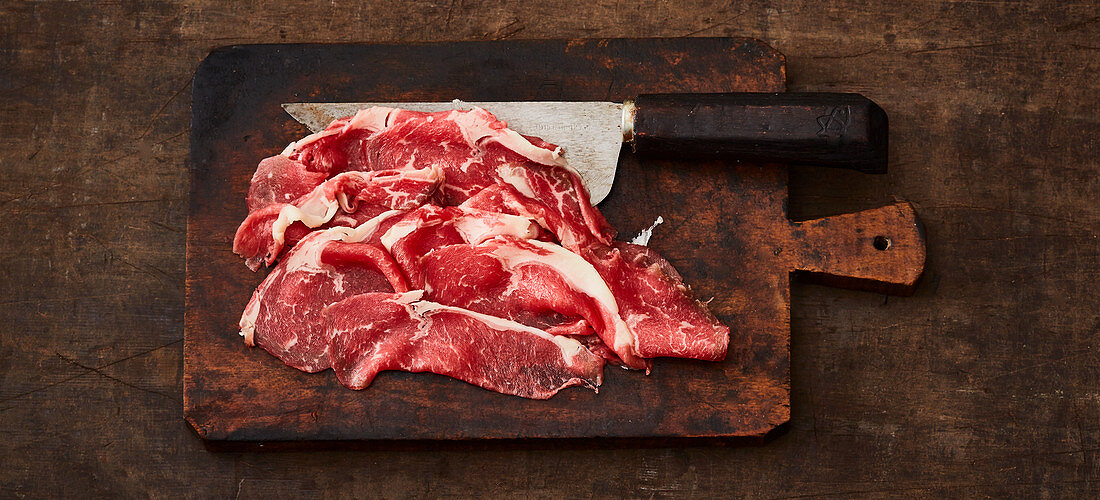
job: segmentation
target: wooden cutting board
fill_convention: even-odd
[[[257,163],[308,132],[282,111],[280,103],[297,101],[620,100],[645,92],[784,91],[784,57],[766,44],[749,39],[689,38],[455,43],[414,45],[257,45],[220,48],[202,62],[193,81],[190,202],[187,243],[184,391],[184,417],[204,439],[238,441],[637,437],[762,437],[789,420],[789,289],[792,272],[804,271],[835,285],[903,294],[911,290],[924,265],[924,240],[912,209],[907,203],[796,224],[786,217],[787,175],[786,167],[638,158],[624,150],[613,191],[599,207],[625,239],[661,217],[665,218],[650,243],[680,271],[688,284],[733,331],[728,358],[720,363],[659,358],[651,375],[608,368],[600,392],[569,388],[548,401],[533,401],[494,393],[438,375],[385,372],[365,391],[351,391],[339,385],[331,371],[308,375],[288,367],[261,349],[248,349],[237,334],[238,317],[264,273],[251,273],[230,250],[235,228],[246,217],[245,194]]]

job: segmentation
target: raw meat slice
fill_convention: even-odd
[[[399,264],[414,288],[422,288],[423,284],[420,274],[420,258],[432,251],[449,245],[469,243],[475,244],[496,236],[505,235],[523,239],[535,238],[539,235],[539,227],[531,220],[518,216],[458,207],[439,207],[426,205],[408,213],[385,232],[380,241]]]
[[[356,210],[350,213],[337,212],[332,220],[316,228],[310,228],[299,222],[292,224],[285,229],[283,249],[292,248],[307,235],[316,230],[322,230],[337,226],[352,227],[357,227],[361,224],[388,210],[385,206],[369,205],[364,203],[359,205]]]
[[[370,168],[366,151],[367,142],[373,134],[386,128],[389,115],[395,111],[393,108],[373,107],[365,110],[361,110],[354,116],[336,120],[323,130],[308,136],[287,146],[282,154],[302,163],[311,171],[332,175],[347,171],[384,170],[386,168]]]
[[[614,236],[614,231],[604,218],[589,202],[589,196],[579,176],[572,169],[552,168],[536,165],[503,165],[498,168],[499,185],[508,188],[501,191],[503,204],[522,215],[526,212],[537,216],[537,221],[556,235],[563,246],[572,250],[594,243],[610,244]]]
[[[609,285],[618,301],[619,312],[636,337],[638,355],[646,358],[661,357],[678,357],[714,361],[725,359],[729,338],[729,328],[721,323],[703,303],[693,298],[690,291],[672,265],[654,251],[645,246],[616,241],[613,247],[597,245],[584,250],[584,255]]]
[[[566,387],[584,385],[595,389],[601,384],[603,360],[589,351],[577,341],[499,318],[420,299],[422,291],[400,294],[370,293],[347,298],[325,309],[327,336],[331,338],[332,365],[340,382],[351,389],[362,389],[369,385],[378,373],[385,370],[398,370],[410,372],[430,372],[455,378],[493,391],[535,399],[547,399]]]
[[[306,166],[283,155],[278,155],[264,159],[260,162],[252,179],[246,201],[250,213],[276,203],[289,203],[307,194],[317,186],[324,182],[326,178],[325,173],[308,171]]]
[[[382,214],[356,228],[338,227],[311,233],[289,252],[258,287],[243,314],[240,323],[241,333],[247,345],[259,345],[289,365],[307,372],[316,372],[330,367],[327,337],[320,312],[324,307],[350,296],[371,292],[405,292],[409,287],[391,257],[377,244],[365,243],[384,221],[399,215],[399,210]]]
[[[582,318],[627,367],[649,370],[649,364],[639,356],[633,333],[620,316],[617,299],[593,266],[577,255],[559,246],[539,241],[498,236],[476,245],[457,244],[438,248],[419,259],[419,266],[424,289],[431,300],[498,316],[532,326],[547,327],[566,325]]]
[[[531,266],[518,270],[508,269],[488,246],[457,244],[439,248],[420,258],[417,267],[429,300],[501,317],[547,331],[554,330],[565,335],[585,335],[593,332],[582,311],[590,316],[602,319],[589,297],[575,293],[560,275],[550,266]]]
[[[316,228],[331,222],[338,223],[357,222],[391,209],[408,210],[424,204],[442,181],[442,170],[429,166],[425,169],[402,171],[353,172],[342,173],[326,181],[292,202],[272,204],[252,212],[239,227],[234,239],[234,252],[246,258],[246,264],[255,271],[261,263],[272,264],[284,247],[291,247],[309,232],[308,228]],[[334,219],[340,209],[355,216]]]
[[[497,184],[487,187],[464,202],[463,207],[513,214],[532,219],[556,237],[556,241],[573,251],[595,244],[610,244],[615,232],[611,229],[593,232],[592,227],[610,226],[598,211],[592,209],[596,219],[590,227],[578,214],[580,212],[563,213],[558,205],[548,205],[519,192],[513,184],[500,180]],[[591,208],[584,200],[576,205]],[[511,181],[520,184],[521,177],[517,176]],[[555,199],[559,195],[549,195],[543,197]]]

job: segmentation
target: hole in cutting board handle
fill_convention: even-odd
[[[883,251],[887,250],[891,245],[890,239],[884,236],[875,236],[872,242],[873,247],[878,250]]]

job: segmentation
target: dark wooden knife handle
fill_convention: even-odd
[[[887,172],[888,121],[886,113],[874,102],[858,94],[828,93],[721,93],[717,94],[656,94],[640,95],[634,100],[633,145],[636,152],[698,157],[721,156],[750,161],[826,166],[851,169],[867,173],[883,173]]]

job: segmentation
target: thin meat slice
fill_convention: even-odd
[[[532,219],[554,236],[556,241],[574,252],[595,244],[610,244],[615,232],[611,229],[598,229],[604,226],[610,227],[599,212],[587,204],[587,194],[584,202],[577,205],[589,207],[594,215],[591,227],[578,212],[562,212],[559,206],[545,203],[522,193],[511,183],[500,180],[495,185],[487,187],[464,202],[461,206],[471,208],[512,214]],[[511,181],[527,189],[526,184],[521,184],[522,176],[515,176]],[[554,195],[549,195],[545,197],[557,200]]]
[[[325,308],[327,336],[331,338],[332,367],[341,383],[352,389],[364,389],[380,371],[430,372],[451,377],[497,392],[535,399],[547,399],[566,387],[583,385],[595,389],[601,384],[603,361],[576,341],[496,317],[420,299],[422,293],[417,291],[403,294],[371,293],[351,297]]]
[[[636,337],[638,355],[646,358],[661,357],[676,357],[715,361],[725,359],[729,340],[729,328],[721,323],[702,302],[695,299],[677,271],[656,252],[645,246],[616,241],[613,247],[593,246],[582,253],[609,285],[618,301],[619,312]]]
[[[605,345],[586,318],[593,318],[597,328],[605,329],[620,326],[614,316],[605,315],[605,310],[597,300],[586,294],[574,291],[568,276],[562,276],[553,266],[529,264],[511,270],[488,246],[454,245],[434,250],[420,259],[418,277],[428,293],[427,298],[439,302],[505,318],[557,335],[569,336],[578,340],[595,353],[617,365],[623,365],[621,358]]]
[[[380,215],[355,229],[340,227],[311,233],[289,252],[258,287],[242,315],[239,325],[246,344],[260,346],[289,365],[307,372],[316,372],[330,367],[327,337],[320,311],[326,306],[351,296],[371,292],[404,292],[408,290],[407,282],[393,260],[377,243],[365,243],[385,220],[401,215],[397,210]]]
[[[648,370],[650,364],[639,356],[633,332],[621,318],[616,297],[594,268],[579,256],[559,246],[539,241],[500,236],[475,245],[450,245],[437,249],[420,258],[420,272],[428,299],[502,317],[532,326],[547,328],[558,327],[572,334],[582,334],[588,331],[577,331],[576,320],[583,319],[627,367]]]
[[[326,178],[326,173],[309,171],[307,166],[284,155],[278,155],[264,159],[260,162],[251,181],[246,201],[250,213],[276,203],[289,203],[309,193],[316,187],[324,182]]]
[[[414,288],[422,288],[424,283],[420,271],[420,258],[431,252],[449,245],[462,244],[476,244],[491,238],[505,235],[523,239],[536,238],[540,233],[539,227],[529,219],[513,215],[456,207],[441,207],[426,205],[408,213],[386,231],[379,240],[400,265]]]
[[[544,227],[556,235],[564,247],[574,250],[597,243],[609,245],[615,234],[613,229],[603,216],[589,203],[589,196],[578,174],[568,168],[550,168],[539,165],[503,165],[498,168],[498,185],[502,188],[501,199],[504,206],[520,215],[531,215]]]
[[[246,264],[255,271],[261,263],[272,265],[284,247],[291,247],[313,228],[329,225],[353,224],[391,209],[408,210],[424,204],[442,181],[442,170],[429,167],[424,169],[404,171],[354,172],[342,173],[324,182],[291,203],[272,204],[252,212],[239,227],[234,239],[234,252],[246,259]],[[336,218],[341,208],[347,216]]]
[[[339,212],[328,222],[316,228],[311,228],[300,222],[294,223],[287,227],[284,236],[283,249],[292,248],[300,241],[311,232],[341,226],[354,228],[382,213],[389,210],[384,206],[361,203],[351,213]]]
[[[308,136],[287,146],[282,154],[302,163],[311,171],[324,173],[329,176],[348,171],[384,170],[386,168],[372,168],[366,153],[368,144],[372,136],[387,126],[389,116],[396,110],[392,108],[374,107],[357,112],[354,116],[335,120],[323,130]]]
[[[436,249],[420,259],[420,277],[428,299],[443,303],[505,318],[536,328],[565,335],[586,335],[594,332],[585,317],[593,317],[602,328],[604,323],[598,303],[588,295],[575,293],[566,279],[551,266],[529,265],[514,270],[493,253],[496,245],[472,245],[458,244]]]

